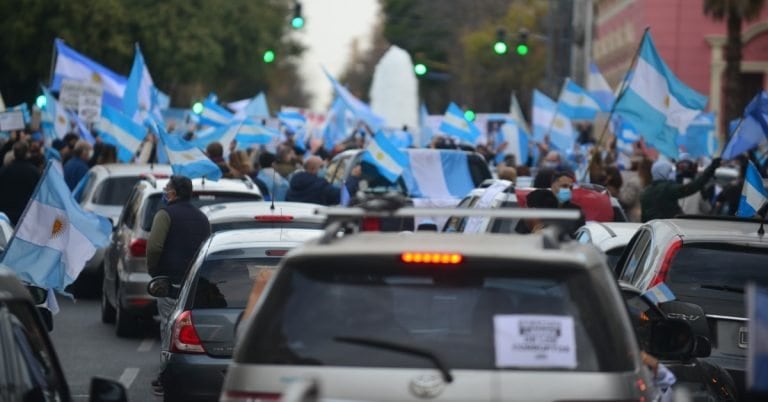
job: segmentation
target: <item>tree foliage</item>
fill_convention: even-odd
[[[271,100],[301,106],[307,104],[307,96],[302,87],[295,65],[303,48],[290,39],[288,19],[292,2],[288,0],[166,0],[159,2],[152,0],[74,0],[60,1],[38,0],[15,0],[0,3],[0,53],[0,89],[9,104],[30,101],[39,92],[38,83],[48,83],[51,69],[53,41],[57,36],[82,53],[123,75],[129,74],[133,58],[134,44],[138,41],[156,85],[171,95],[174,103],[184,106],[214,90],[223,100],[248,97],[267,89]],[[268,65],[263,63],[262,56],[265,49],[273,49],[278,55],[277,62]]]

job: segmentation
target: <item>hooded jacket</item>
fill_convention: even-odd
[[[313,203],[324,205],[334,205],[339,203],[340,199],[340,192],[324,179],[304,171],[301,171],[294,174],[290,181],[290,185],[286,197],[286,201]]]

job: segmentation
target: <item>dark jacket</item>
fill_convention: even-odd
[[[561,209],[568,209],[577,210],[581,213],[579,219],[568,224],[567,225],[567,231],[574,239],[576,233],[578,229],[586,224],[585,220],[585,216],[580,206],[575,204],[570,201],[560,204],[559,207]]]
[[[75,190],[74,189],[83,177],[85,176],[89,169],[89,167],[86,161],[84,161],[78,157],[73,157],[65,163],[63,169],[65,181],[68,186],[70,190]]]
[[[200,246],[211,233],[210,224],[206,216],[196,207],[187,201],[175,201],[158,211],[154,219],[147,252],[147,263],[148,271],[151,276],[166,275],[170,277],[172,283],[177,284],[181,283],[187,270]],[[164,230],[166,236],[162,236]]]
[[[37,168],[33,164],[26,160],[15,160],[8,165],[0,169],[0,188],[4,192],[0,199],[0,212],[4,212],[8,217],[13,225],[15,226],[20,218],[40,178],[40,174]]]
[[[313,203],[325,205],[334,205],[339,203],[340,199],[340,192],[324,179],[312,174],[303,171],[294,174],[290,182],[290,186],[286,195],[286,201]]]
[[[687,184],[680,184],[671,180],[657,180],[652,182],[643,192],[640,198],[642,211],[641,216],[642,223],[655,219],[665,219],[672,218],[682,212],[677,199],[689,196],[701,190],[713,175],[715,170],[714,165],[710,165],[702,174],[693,181]]]

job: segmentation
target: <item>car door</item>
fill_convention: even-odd
[[[652,235],[650,230],[643,228],[638,231],[628,245],[625,252],[619,260],[616,266],[616,272],[619,280],[629,283],[634,285],[634,281],[639,277],[642,272],[644,263],[649,253],[649,249],[651,245]]]
[[[114,291],[116,287],[118,272],[118,267],[127,248],[126,243],[129,239],[132,229],[135,223],[139,203],[141,199],[141,194],[140,187],[136,187],[126,203],[126,205],[114,229],[110,246],[107,253],[107,258],[105,264],[105,275],[104,279],[105,283],[104,287],[109,297],[110,301],[116,302],[116,295]]]

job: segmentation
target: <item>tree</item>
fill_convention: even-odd
[[[742,51],[741,30],[743,21],[749,21],[758,17],[764,5],[765,0],[705,0],[703,4],[705,14],[718,21],[726,20],[727,32],[727,38],[725,50],[725,59],[726,63],[725,76],[725,117],[723,121],[726,126],[733,119],[738,118],[741,114],[743,106],[740,101],[742,97],[741,86],[740,66],[742,58]]]

